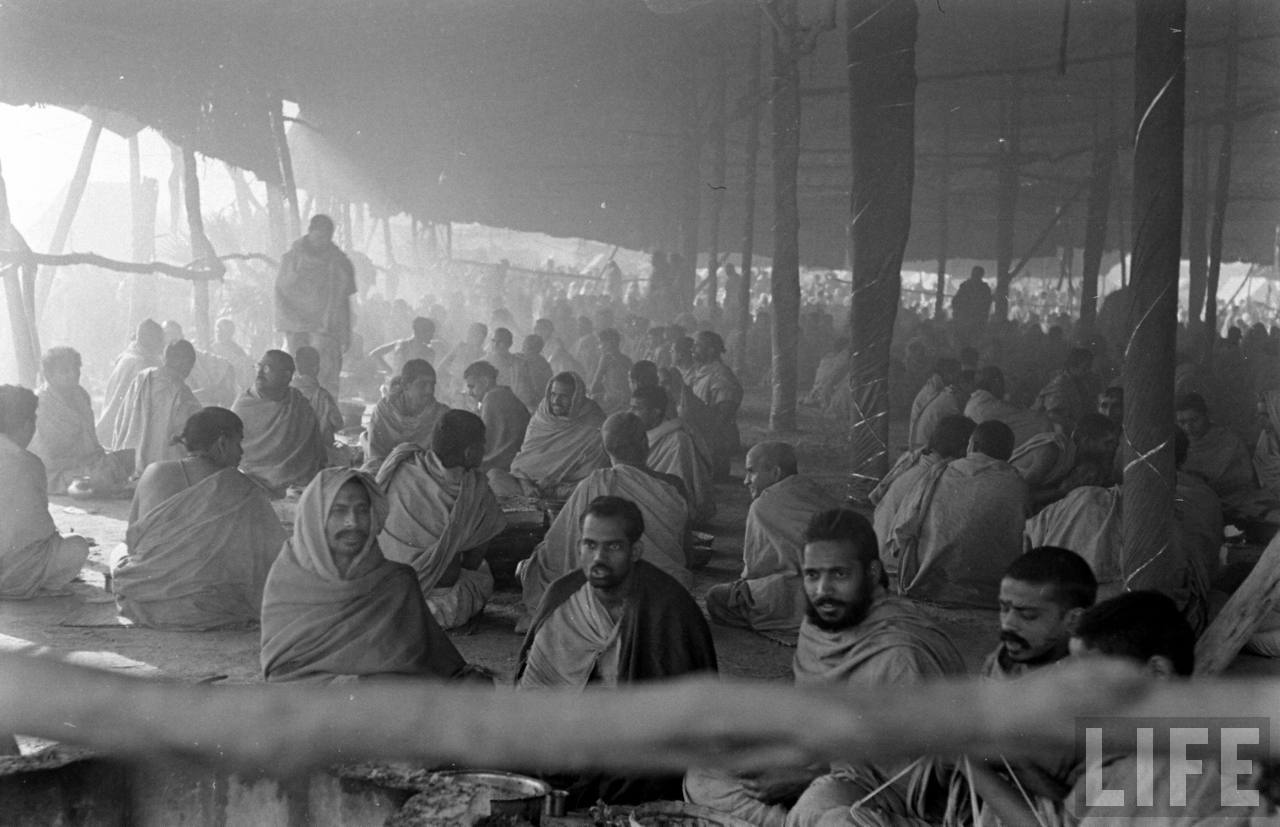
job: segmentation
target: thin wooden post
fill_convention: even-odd
[[[772,42],[772,143],[774,206],[773,257],[771,276],[772,308],[772,360],[773,376],[769,426],[772,431],[794,431],[797,423],[796,414],[800,296],[799,275],[799,226],[798,195],[799,137],[801,118],[798,29],[798,0],[780,0],[773,4],[780,24],[774,27]]]
[[[283,98],[277,94],[268,101],[267,110],[269,125],[271,130],[282,187],[282,194],[289,208],[286,215],[290,240],[298,238],[302,232],[297,189],[283,114]]]
[[[87,186],[97,145],[103,128],[102,116],[95,113],[85,138],[75,171],[69,184],[67,194],[49,246],[49,253],[56,255],[64,252],[73,222]],[[33,318],[33,323],[42,317],[57,270],[43,267],[38,273],[35,300],[36,314]]]
[[[280,255],[287,249],[294,239],[288,237],[283,194],[281,187],[267,181],[267,208],[270,236],[273,254]]]
[[[1184,149],[1186,0],[1135,0],[1136,19],[1134,119],[1133,224],[1135,228],[1130,314],[1126,328],[1131,331],[1124,347],[1123,381],[1125,389],[1122,571],[1126,590],[1149,588],[1169,592],[1178,586],[1183,568],[1177,564],[1171,529],[1175,487],[1173,401],[1178,281],[1180,272]]]
[[[757,12],[751,16],[752,39],[748,62],[747,100],[751,109],[745,123],[746,137],[746,153],[744,177],[744,200],[743,237],[741,259],[741,279],[739,287],[737,328],[739,333],[739,344],[735,368],[740,377],[747,371],[748,342],[751,323],[751,293],[753,277],[756,200],[760,138],[760,119],[762,40],[760,16]]]
[[[1206,281],[1204,345],[1204,358],[1209,364],[1219,335],[1219,321],[1217,317],[1217,297],[1220,273],[1225,219],[1229,203],[1238,79],[1238,41],[1239,0],[1231,0],[1230,15],[1230,32],[1225,45],[1226,61],[1224,104],[1212,220],[1210,227],[1208,272]]]
[[[718,64],[713,92],[716,108],[709,135],[712,149],[712,174],[708,236],[708,260],[705,289],[708,310],[713,321],[720,315],[717,302],[721,219],[724,200],[726,171],[726,134],[728,63],[725,44],[722,39],[718,41]]]
[[[452,220],[444,222],[445,238],[445,253],[446,259],[451,261],[453,258],[453,235]]]
[[[17,264],[0,269],[0,277],[4,282],[6,299],[19,383],[27,388],[35,389],[38,379],[38,352],[31,330],[31,324],[27,311],[27,304],[22,295],[20,268]],[[2,170],[0,170],[0,237],[8,248],[26,250],[27,244],[12,224],[7,199],[7,189]]]
[[[136,133],[129,137],[131,237],[131,255],[134,262],[143,262],[153,259],[156,233],[156,214],[158,203],[158,180],[142,176],[139,139]],[[149,316],[154,305],[157,285],[154,276],[135,274],[131,278],[129,321],[131,330],[143,319]]]
[[[198,170],[193,150],[184,147],[182,151],[185,207],[187,215],[192,260],[207,259],[217,263],[217,255],[205,233],[201,209]],[[210,310],[209,281],[198,280],[193,282],[196,341],[201,348],[208,348],[212,340],[212,329]]]
[[[1083,335],[1087,336],[1092,333],[1097,311],[1098,285],[1102,258],[1106,243],[1111,180],[1114,173],[1116,153],[1112,135],[1104,140],[1100,135],[1093,149],[1090,190],[1087,207],[1081,288],[1080,317],[1080,328]]]
[[[668,311],[674,316],[690,309],[695,292],[699,242],[702,184],[701,177],[701,151],[703,139],[698,102],[697,51],[687,49],[687,79],[684,98],[684,114],[683,147],[681,159],[683,198],[679,224],[681,263],[679,269],[673,268],[672,305]]]
[[[935,319],[942,319],[944,311],[949,240],[949,200],[951,165],[950,159],[951,139],[951,119],[949,110],[944,109],[943,118],[943,142],[940,163],[940,189],[938,211],[938,241],[937,274],[934,314]]]
[[[915,164],[915,51],[918,17],[915,0],[850,0],[846,38],[850,101],[852,188],[849,236],[852,256],[851,357],[850,383],[853,496],[862,498],[889,470],[889,398],[890,348],[901,291],[901,266],[909,231]]]
[[[183,196],[182,192],[183,166],[183,150],[175,144],[167,141],[170,151],[171,170],[168,181],[169,207],[169,234],[176,236],[182,223]]]
[[[1201,125],[1196,131],[1195,147],[1192,154],[1191,191],[1188,195],[1187,248],[1189,264],[1188,317],[1189,328],[1203,337],[1200,327],[1204,318],[1208,276],[1208,261],[1207,238],[1209,215],[1209,125]]]
[[[1008,296],[1012,275],[1010,268],[1012,264],[1019,182],[1021,107],[1021,78],[1016,76],[1010,80],[1008,96],[1003,105],[1001,136],[998,149],[998,195],[996,237],[997,269],[993,316],[998,322],[1007,319],[1009,311]]]

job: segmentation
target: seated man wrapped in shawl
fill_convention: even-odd
[[[1012,449],[1012,432],[1006,424],[992,420],[975,427],[967,457],[932,467],[918,482],[899,509],[884,544],[883,554],[898,563],[898,594],[936,603],[989,609],[997,601],[999,581],[1010,560],[1022,553],[1028,498],[1027,485],[1007,461]]]
[[[0,384],[0,504],[0,598],[32,598],[43,590],[58,590],[77,577],[89,554],[89,543],[83,536],[60,536],[49,512],[45,469],[39,458],[27,449],[37,429],[37,396],[27,388]]]
[[[316,415],[302,393],[291,386],[294,369],[294,360],[284,351],[268,350],[259,363],[255,384],[238,399],[232,410],[243,420],[245,432],[241,469],[262,483],[275,494],[281,494],[290,486],[305,486],[326,463],[327,453],[321,439]]]
[[[922,477],[938,464],[944,464],[965,456],[975,423],[966,416],[953,415],[944,418],[934,430],[927,447],[904,453],[885,476],[869,494],[869,499],[874,505],[873,526],[883,549],[899,509]],[[892,576],[897,575],[897,561],[887,556],[881,558],[886,571]]]
[[[152,319],[145,319],[139,325],[133,339],[122,353],[117,356],[107,382],[103,407],[96,424],[98,438],[107,449],[120,448],[114,444],[116,424],[127,393],[135,378],[145,369],[160,366],[166,343],[162,327]]]
[[[689,590],[692,586],[691,566],[702,561],[689,560],[690,541],[688,507],[682,484],[678,478],[653,471],[646,466],[648,443],[643,423],[629,412],[610,416],[601,428],[602,441],[613,467],[595,470],[577,486],[540,544],[518,570],[523,586],[523,603],[529,613],[536,609],[550,583],[574,569],[579,545],[582,515],[594,499],[605,495],[621,497],[636,503],[644,514],[647,528],[645,536],[646,560]]]
[[[1268,775],[1265,769],[1249,780],[1249,765],[1257,769],[1258,752],[1247,758],[1245,750],[1236,752],[1236,769],[1220,764],[1216,745],[1212,752],[1192,747],[1181,762],[1168,756],[1111,751],[1084,757],[1095,763],[1077,766],[1074,772],[1075,784],[1048,819],[1031,812],[1017,787],[974,762],[975,788],[1002,824],[1066,823],[1086,825],[1139,823],[1160,824],[1263,824],[1275,818],[1262,786]],[[1100,602],[1082,614],[1069,642],[1072,660],[1101,656],[1123,659],[1142,669],[1149,681],[1180,681],[1194,674],[1196,635],[1168,596],[1153,591],[1132,591]],[[1237,789],[1235,806],[1227,806],[1228,783]],[[1123,791],[1124,795],[1100,797],[1098,792]],[[1142,789],[1154,793],[1143,800]],[[1115,745],[1133,742],[1116,738]],[[1217,745],[1217,733],[1210,736]]]
[[[689,496],[690,511],[695,524],[709,521],[715,515],[716,507],[709,448],[678,418],[668,418],[669,400],[664,390],[656,386],[637,387],[631,394],[631,411],[645,424],[649,446],[647,465],[655,471],[673,475],[681,479]]]
[[[1243,526],[1250,523],[1280,523],[1280,499],[1258,485],[1252,460],[1245,443],[1232,431],[1211,421],[1205,400],[1199,394],[1187,393],[1175,402],[1175,415],[1178,428],[1189,438],[1189,450],[1183,470],[1204,479],[1218,496],[1222,504],[1225,521]]]
[[[817,366],[812,387],[801,403],[824,409],[828,406],[840,385],[846,385],[851,363],[850,338],[841,336],[835,340],[829,352],[823,355]]]
[[[448,410],[436,424],[430,451],[414,443],[405,443],[395,448],[380,469],[376,480],[388,496],[389,512],[378,543],[387,559],[410,565],[417,573],[419,584],[433,618],[445,629],[460,627],[482,610],[494,591],[494,580],[484,557],[489,541],[501,533],[507,523],[480,467],[485,449],[485,431],[481,418],[465,410]]]
[[[1064,432],[1070,432],[1076,421],[1086,413],[1093,410],[1095,398],[1099,388],[1095,387],[1096,378],[1092,371],[1094,356],[1091,350],[1077,347],[1070,350],[1062,367],[1039,392],[1031,407],[1032,411],[1041,412]]]
[[[1115,457],[1119,443],[1120,428],[1114,421],[1098,413],[1087,413],[1077,420],[1068,438],[1056,430],[1036,435],[1016,448],[1009,461],[1027,483],[1031,493],[1031,506],[1033,510],[1060,499],[1079,486],[1107,486],[1120,481],[1114,479]]]
[[[231,362],[211,352],[197,349],[195,362],[186,381],[193,394],[202,406],[226,406],[232,404],[239,391],[235,367]],[[166,341],[172,343],[185,338],[183,328],[176,321],[168,320],[163,325]]]
[[[29,449],[43,461],[48,478],[48,492],[54,494],[109,495],[123,488],[134,472],[135,456],[131,450],[107,452],[98,441],[89,395],[80,385],[81,355],[70,347],[55,347],[45,353],[41,364],[45,383],[39,390],[39,413],[36,432]],[[80,483],[75,482],[80,478],[88,478]]]
[[[568,497],[579,483],[594,471],[607,465],[608,459],[601,440],[600,429],[605,417],[597,403],[588,398],[584,381],[576,374],[561,374],[554,377],[547,387],[542,401],[529,422],[521,448],[512,460],[509,473],[493,472],[491,479],[499,496],[540,496],[559,499]]]
[[[188,418],[202,407],[186,383],[196,359],[194,347],[187,340],[178,340],[165,346],[163,363],[160,367],[144,369],[128,388],[117,419],[113,443],[117,450],[132,449],[135,453],[135,471],[141,473],[151,462],[181,458],[182,450],[175,440],[184,427]]]
[[[609,689],[624,685],[669,679],[695,673],[714,673],[718,665],[710,629],[692,597],[661,570],[643,559],[650,549],[644,538],[652,528],[638,505],[622,497],[604,496],[593,499],[580,513],[572,569],[551,584],[540,603],[520,651],[516,679],[519,690],[552,689],[580,691],[594,687]],[[679,795],[680,776],[605,776],[596,774],[561,780],[570,792],[569,807],[586,807],[601,799],[611,804],[675,798]]]
[[[874,533],[866,518],[845,508],[814,513],[805,529],[801,564],[806,605],[793,665],[795,686],[867,689],[889,685],[907,685],[965,672],[963,659],[945,632],[910,601],[889,595]],[[947,796],[924,795],[941,791],[928,761],[913,770],[906,759],[890,766],[873,765],[849,755],[849,762],[832,765],[782,766],[767,771],[739,774],[719,770],[691,769],[685,779],[685,797],[690,802],[726,812],[758,827],[780,827],[785,824],[849,824],[850,808],[857,801],[868,811],[866,824],[923,823],[893,820],[912,817],[937,823],[942,813],[931,808]]]
[[[974,373],[968,369],[960,371],[955,382],[944,387],[925,407],[916,421],[914,434],[919,443],[909,446],[913,450],[928,444],[931,437],[941,421],[948,416],[962,415],[974,380]]]
[[[436,373],[427,361],[412,359],[404,364],[398,377],[392,381],[390,392],[378,402],[371,416],[366,443],[364,470],[370,473],[376,473],[383,461],[400,444],[413,443],[427,450],[431,445],[432,433],[441,416],[451,409],[435,399]]]
[[[694,348],[696,366],[687,381],[695,395],[712,411],[716,425],[710,444],[713,451],[713,468],[717,478],[728,477],[730,460],[739,454],[741,447],[737,416],[743,397],[743,387],[732,369],[721,359],[725,349],[723,339],[716,332],[705,330],[698,333]]]
[[[754,445],[747,454],[744,482],[752,496],[745,526],[742,573],[733,582],[713,585],[706,594],[707,611],[713,621],[721,624],[764,631],[794,633],[799,629],[805,610],[800,555],[803,533],[814,514],[835,508],[839,501],[828,489],[810,478],[799,475],[794,447],[784,442],[765,442]]]
[[[999,367],[988,365],[978,370],[975,375],[974,390],[964,407],[964,414],[976,424],[992,419],[1004,422],[1014,431],[1015,445],[1022,445],[1034,436],[1052,430],[1051,423],[1042,414],[1024,409],[1005,400],[1006,388],[1004,375]]]
[[[493,478],[506,477],[509,486],[513,484],[509,474],[512,461],[522,447],[530,420],[529,411],[509,386],[497,384],[498,370],[485,360],[471,363],[465,370],[464,377],[468,394],[478,406],[486,434],[486,450],[481,468]]]
[[[668,418],[679,418],[713,457],[713,482],[714,478],[714,447],[718,426],[717,415],[692,390],[686,383],[680,371],[676,367],[658,368],[649,362],[639,362],[633,365],[632,380],[633,387],[644,385],[660,385],[666,393],[669,401]],[[654,381],[649,381],[651,373]]]
[[[917,433],[918,421],[925,410],[944,389],[956,385],[960,380],[961,366],[958,360],[948,357],[937,359],[933,372],[913,399],[909,416],[907,445],[909,450],[919,449],[928,443],[924,436]]]
[[[471,670],[428,611],[413,568],[384,558],[376,541],[388,512],[386,498],[373,479],[357,470],[323,469],[302,492],[292,536],[285,544],[269,572],[263,598],[260,662],[267,682],[335,683],[378,676],[448,679],[466,676]]]
[[[318,422],[321,440],[326,449],[327,464],[336,466],[350,463],[347,455],[335,444],[334,435],[344,427],[344,420],[340,409],[332,394],[319,383],[320,355],[315,348],[308,346],[299,347],[295,357],[296,371],[290,385],[301,392],[311,406]]]
[[[132,503],[123,556],[113,561],[114,591],[121,615],[137,624],[153,628],[195,631],[258,625],[261,613],[263,590],[267,574],[287,535],[262,488],[238,470],[244,428],[238,417],[226,408],[210,407],[191,415],[180,438],[188,453],[184,459],[151,463],[141,477]]]

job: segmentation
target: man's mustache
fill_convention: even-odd
[[[1030,645],[1025,639],[1013,632],[1009,631],[1002,631],[1000,634],[1000,640],[1004,643],[1013,643],[1029,649]]]

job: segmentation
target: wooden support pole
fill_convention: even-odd
[[[1197,675],[1217,675],[1228,667],[1264,620],[1280,606],[1280,535],[1276,535],[1270,542],[1248,576],[1236,590],[1197,642],[1195,671]]]
[[[285,215],[284,196],[280,186],[267,182],[267,210],[272,254],[282,255],[292,242],[287,233],[287,221]]]
[[[129,138],[130,177],[131,251],[133,262],[145,262],[153,259],[155,254],[156,214],[158,203],[158,183],[156,179],[143,176],[142,172],[139,140],[136,133]],[[137,274],[131,281],[129,320],[130,329],[134,329],[141,320],[150,316],[155,305],[157,283],[153,277]]]
[[[948,260],[949,234],[949,204],[951,168],[950,152],[951,148],[951,119],[949,110],[943,110],[943,143],[940,161],[939,180],[937,279],[935,298],[934,317],[939,320],[943,318],[946,293],[946,276]]]
[[[0,278],[4,283],[5,294],[19,383],[30,389],[35,389],[38,379],[38,351],[32,331],[26,302],[22,294],[20,266],[14,264],[0,270]],[[7,187],[1,170],[0,172],[0,237],[8,247],[14,247],[29,252],[26,241],[12,224],[7,199]]]
[[[1151,588],[1171,593],[1180,583],[1182,568],[1177,565],[1171,529],[1175,494],[1173,399],[1178,287],[1181,252],[1185,87],[1186,0],[1135,0],[1136,19],[1134,119],[1133,224],[1135,229],[1128,341],[1124,343],[1123,383],[1125,388],[1122,574],[1126,590]]]
[[[724,201],[727,159],[726,132],[728,70],[727,49],[723,39],[718,39],[717,67],[712,94],[716,107],[709,135],[712,152],[712,167],[708,237],[708,261],[705,284],[707,306],[713,321],[720,315],[717,302],[721,220]]]
[[[65,249],[72,225],[88,183],[97,146],[103,127],[102,115],[95,113],[88,129],[74,173],[69,184],[65,200],[49,246],[49,253],[61,254]],[[55,272],[51,270],[40,270],[37,276],[34,322],[42,317],[51,290]]]
[[[288,207],[286,217],[290,243],[302,235],[298,195],[283,113],[283,98],[277,94],[268,101],[267,110],[269,125],[272,135],[282,188],[282,195]]]
[[[199,176],[194,153],[191,149],[185,147],[182,151],[185,207],[187,215],[192,259],[218,262],[217,254],[205,233],[201,209]],[[196,342],[199,347],[208,348],[212,341],[212,327],[209,284],[207,280],[193,281]]]
[[[1114,174],[1116,153],[1112,135],[1104,140],[1100,135],[1093,152],[1090,187],[1087,209],[1081,288],[1080,319],[1079,324],[1082,335],[1087,337],[1093,332],[1097,311],[1098,287],[1102,259],[1106,243],[1109,204],[1111,200],[1111,180]]]
[[[682,103],[684,122],[681,162],[681,180],[683,201],[679,221],[680,251],[679,266],[672,268],[671,296],[674,300],[667,311],[674,316],[691,309],[697,281],[697,260],[700,248],[699,236],[702,199],[701,156],[703,137],[698,99],[697,51],[687,48],[687,79]]]
[[[901,267],[909,232],[915,165],[915,65],[918,12],[914,0],[848,0],[847,48],[852,156],[852,189],[849,235],[852,258],[851,355],[850,386],[853,495],[862,499],[889,470],[889,398],[890,348],[901,291]]]
[[[1187,252],[1189,263],[1188,316],[1190,329],[1203,340],[1203,333],[1200,329],[1204,316],[1208,277],[1208,258],[1207,239],[1209,216],[1209,125],[1201,125],[1195,131],[1195,144],[1192,155],[1191,190],[1188,195]]]
[[[777,432],[796,430],[800,294],[799,277],[799,216],[797,190],[801,112],[799,69],[800,47],[799,41],[798,0],[778,0],[773,4],[779,24],[774,27],[772,39],[772,164],[774,205],[773,256],[771,276],[772,310],[772,391],[769,421],[770,430]]]
[[[167,141],[170,151],[171,170],[168,181],[170,234],[176,236],[183,223],[182,219],[183,197],[182,192],[183,164],[183,151],[178,145]]]
[[[750,113],[744,125],[746,132],[746,153],[744,179],[743,235],[741,258],[741,278],[737,300],[738,317],[736,321],[739,339],[735,369],[739,376],[746,374],[749,336],[752,321],[751,306],[751,295],[753,278],[756,200],[760,138],[760,116],[762,41],[760,13],[751,14],[752,41],[748,59],[746,96],[750,107]]]
[[[1209,258],[1206,284],[1203,358],[1210,364],[1218,338],[1220,322],[1217,316],[1217,301],[1226,213],[1229,205],[1234,133],[1234,122],[1238,82],[1238,43],[1239,0],[1231,0],[1230,13],[1230,31],[1225,45],[1226,61],[1224,103],[1212,217],[1208,250]]]
[[[1001,134],[997,157],[998,171],[998,197],[996,231],[996,286],[994,300],[993,318],[1001,322],[1009,317],[1009,288],[1012,277],[1011,271],[1017,210],[1017,200],[1020,176],[1021,81],[1017,76],[1009,80],[1008,96],[1003,103]]]

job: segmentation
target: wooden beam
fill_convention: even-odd
[[[286,214],[289,239],[285,246],[302,235],[297,188],[283,115],[283,98],[277,94],[268,101],[267,110],[269,127],[271,131],[282,187],[282,193],[289,209]]]
[[[28,304],[23,295],[21,276],[22,270],[33,274],[36,268],[30,263],[21,264],[10,262],[10,266],[0,271],[0,277],[4,282],[7,306],[20,383],[31,390],[36,387],[39,370],[37,341],[32,329],[33,325],[28,309]],[[0,170],[0,240],[29,254],[30,249],[22,235],[12,223],[7,198],[7,188],[2,170]]]
[[[194,151],[184,146],[182,150],[185,210],[187,215],[191,254],[193,259],[214,262],[220,271],[216,278],[220,279],[225,270],[205,233],[201,206],[199,177]],[[208,348],[212,342],[212,323],[210,307],[209,280],[203,279],[193,282],[194,313],[197,345],[202,348]]]
[[[1208,250],[1209,259],[1206,283],[1204,339],[1203,357],[1211,361],[1218,336],[1217,302],[1226,211],[1229,205],[1234,135],[1234,118],[1227,116],[1222,123],[1215,192]],[[1239,17],[1239,0],[1230,0],[1230,33],[1224,47],[1226,54],[1226,65],[1224,98],[1226,110],[1230,113],[1235,107],[1238,90],[1238,45],[1233,42],[1238,33]]]
[[[29,250],[0,250],[0,264],[67,266],[87,265],[115,272],[142,274],[160,274],[188,281],[215,280],[221,278],[226,269],[213,263],[205,258],[182,267],[158,261],[142,262],[126,262],[113,259],[94,253],[68,253],[55,256],[33,252]],[[216,261],[258,260],[277,268],[278,261],[265,254],[250,253],[246,254],[227,254],[216,257]]]
[[[756,199],[760,137],[760,97],[762,82],[762,15],[758,12],[751,17],[752,40],[748,55],[747,94],[751,107],[746,124],[746,154],[744,178],[743,237],[741,256],[741,278],[737,300],[738,317],[736,323],[739,338],[735,370],[740,377],[746,375],[749,334],[752,322],[751,295],[753,279]]]
[[[74,173],[69,184],[66,196],[49,247],[49,252],[55,254],[63,252],[75,217],[87,186],[97,145],[103,129],[103,119],[101,114],[95,113],[88,129]],[[32,321],[41,318],[51,290],[56,271],[42,270],[38,272],[35,299],[35,314]]]
[[[1221,673],[1234,659],[1267,616],[1280,608],[1280,533],[1270,542],[1248,576],[1236,590],[1196,643],[1196,675],[1215,675]]]

